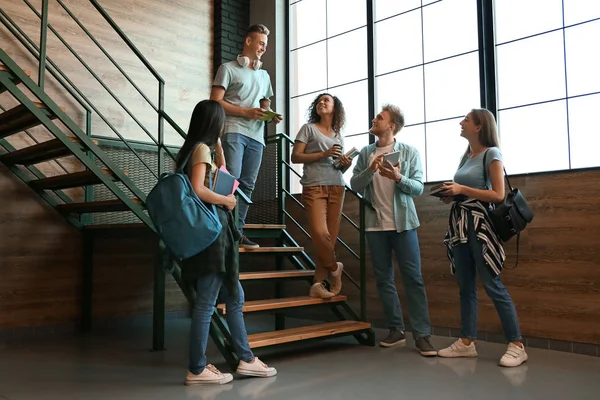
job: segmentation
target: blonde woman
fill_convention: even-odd
[[[514,304],[500,277],[505,257],[501,243],[494,231],[487,212],[489,204],[500,203],[505,195],[502,156],[499,148],[496,122],[492,113],[485,109],[472,109],[461,122],[461,136],[468,140],[469,145],[454,176],[454,182],[446,182],[443,201],[452,204],[450,222],[445,242],[459,288],[460,296],[462,333],[460,338],[450,346],[437,352],[440,357],[476,357],[477,353],[474,342],[477,337],[477,324],[478,308],[476,274],[480,276],[486,292],[493,302],[500,319],[504,332],[509,343],[506,351],[498,363],[505,367],[516,367],[526,361],[528,357],[523,345],[517,316]],[[454,200],[458,198],[466,200]]]

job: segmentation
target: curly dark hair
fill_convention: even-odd
[[[334,110],[332,122],[332,128],[336,133],[340,133],[343,128],[345,124],[346,117],[344,108],[342,103],[339,98],[335,96],[328,93],[321,93],[315,98],[309,107],[307,112],[308,116],[308,123],[315,123],[320,121],[320,117],[317,113],[317,105],[321,97],[326,95],[332,97],[334,101]]]

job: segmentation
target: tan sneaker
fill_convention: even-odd
[[[276,375],[277,373],[276,369],[272,367],[269,367],[264,363],[256,356],[253,361],[248,363],[240,360],[236,373],[242,375],[258,377],[271,377]]]
[[[477,353],[474,342],[471,342],[468,346],[464,344],[460,338],[450,346],[446,348],[442,349],[438,351],[438,356],[441,357],[451,358],[462,357],[477,357]]]
[[[225,384],[231,382],[233,378],[232,374],[226,373],[221,373],[217,368],[212,365],[207,365],[201,373],[197,375],[192,373],[188,371],[185,381],[185,385],[210,384]]]
[[[330,283],[331,283],[330,287],[330,291],[335,295],[337,295],[340,293],[342,286],[342,278],[344,265],[340,262],[337,262],[337,270],[330,273],[331,277]]]
[[[508,345],[507,349],[505,353],[499,361],[499,365],[505,367],[516,367],[528,360],[528,356],[525,350],[523,345],[519,346],[511,342]]]
[[[322,282],[318,282],[318,283],[313,284],[311,288],[310,287],[309,296],[311,297],[327,299],[334,297],[335,295],[326,289],[326,288]]]

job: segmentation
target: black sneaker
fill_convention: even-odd
[[[239,247],[246,249],[256,249],[260,247],[258,243],[253,242],[250,240],[244,235],[241,236],[239,243]]]
[[[390,330],[390,331],[387,337],[380,341],[380,346],[385,347],[392,347],[396,345],[404,346],[406,341],[406,339],[404,331],[396,330]]]
[[[427,357],[433,357],[437,356],[437,351],[430,341],[430,336],[419,337],[415,342],[415,346],[422,356]]]

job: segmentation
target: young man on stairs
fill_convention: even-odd
[[[270,104],[270,98],[273,92],[268,72],[261,69],[262,64],[260,60],[267,48],[269,30],[264,25],[258,24],[250,27],[244,39],[244,45],[242,53],[236,60],[222,64],[217,71],[213,84],[210,99],[219,102],[224,108],[226,115],[225,130],[222,139],[222,151],[217,147],[217,154],[220,150],[225,157],[227,170],[238,179],[240,190],[250,199],[255,185],[261,163],[264,146],[264,124],[262,120],[268,110],[263,108],[266,104]],[[260,247],[242,234],[249,205],[242,201],[238,203],[239,218],[238,223],[241,234],[240,246],[249,250]],[[281,117],[274,117],[272,121],[277,124],[281,121]]]
[[[436,356],[437,352],[430,342],[431,328],[427,298],[421,273],[420,251],[416,229],[419,224],[413,197],[421,195],[423,191],[422,170],[419,153],[415,148],[395,140],[395,135],[404,127],[404,116],[400,109],[393,105],[385,105],[380,113],[373,119],[370,133],[377,137],[377,142],[363,148],[360,153],[351,180],[351,189],[365,193],[364,198],[373,205],[374,209],[367,207],[366,221],[367,239],[370,249],[379,294],[390,331],[388,336],[380,342],[380,346],[387,347],[405,344],[406,338],[403,317],[394,279],[394,268],[391,253],[395,253],[407,297],[410,320],[417,350],[424,356]],[[394,166],[384,158],[385,154],[399,152],[399,157]]]

